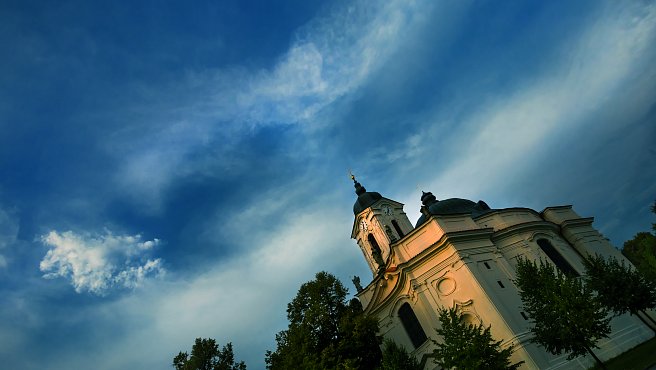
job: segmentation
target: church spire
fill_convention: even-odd
[[[366,188],[359,183],[356,179],[352,172],[350,176],[354,183],[355,191],[356,195],[360,196],[361,195],[365,193],[366,193]]]

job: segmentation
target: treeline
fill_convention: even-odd
[[[626,242],[622,252],[638,269],[612,258],[605,258],[598,255],[584,258],[585,273],[583,277],[559,270],[549,261],[518,260],[516,283],[523,303],[523,308],[531,323],[532,340],[554,355],[567,354],[569,360],[589,353],[603,369],[604,365],[594,353],[599,340],[609,336],[611,317],[627,313],[638,316],[643,320],[653,320],[645,311],[656,307],[656,235],[645,232]],[[347,300],[348,291],[336,277],[326,272],[318,272],[313,281],[305,282],[287,308],[288,328],[276,334],[276,349],[265,353],[266,368],[270,370],[293,369],[321,370],[326,369],[417,370],[423,368],[404,348],[389,340],[382,341],[378,334],[377,318],[365,316],[358,299]],[[509,370],[518,368],[523,362],[511,363],[514,346],[501,347],[502,340],[493,339],[488,326],[467,323],[456,308],[441,308],[439,312],[440,328],[435,329],[440,341],[432,340],[435,348],[429,358],[443,368]],[[197,338],[190,354],[181,351],[172,361],[176,370],[246,370],[246,364],[235,361],[231,343],[220,348],[214,340]],[[651,210],[656,214],[656,201]],[[656,223],[651,228],[656,232]]]
[[[364,315],[361,305],[357,299],[347,300],[348,291],[336,277],[326,272],[319,272],[312,281],[303,284],[287,308],[288,328],[276,334],[276,351],[266,351],[265,359],[267,370],[298,369],[317,370],[332,369],[349,370],[353,369],[374,370],[419,370],[424,367],[402,347],[390,340],[383,341],[378,335],[378,323],[376,318]],[[445,339],[442,343],[434,341],[436,348],[433,353],[436,362],[446,368],[465,364],[467,368],[504,369],[514,369],[522,363],[511,364],[509,359],[514,348],[501,349],[501,341],[493,341],[489,327],[467,324],[458,311],[452,308],[440,310],[441,327],[436,333]],[[190,354],[181,351],[172,362],[176,370],[246,370],[245,363],[235,361],[231,342],[220,350],[214,339],[197,338]]]

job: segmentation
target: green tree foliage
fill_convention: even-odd
[[[613,311],[616,316],[628,312],[635,315],[640,311],[656,307],[656,282],[645,278],[643,274],[623,262],[613,258],[606,259],[599,255],[584,259],[586,271],[586,284],[596,292],[599,300]]]
[[[501,350],[501,341],[494,341],[491,335],[490,326],[486,328],[479,324],[468,324],[460,313],[454,308],[448,309],[442,308],[439,312],[439,317],[441,324],[441,328],[437,329],[437,334],[443,338],[442,342],[432,341],[437,347],[433,352],[437,364],[446,369],[475,369],[510,370],[518,368],[523,362],[511,364],[510,357],[514,349],[513,345]]]
[[[234,358],[232,344],[228,343],[219,350],[219,347],[215,340],[210,338],[206,339],[197,338],[192,348],[191,355],[186,352],[180,352],[173,360],[173,367],[177,370],[246,370],[246,366],[243,361],[237,363]]]
[[[634,238],[625,242],[622,252],[627,259],[640,271],[649,279],[656,282],[656,237],[654,234],[647,232],[639,232]],[[651,211],[656,214],[656,200],[651,208]],[[652,223],[652,231],[656,233],[656,223]]]
[[[534,336],[532,341],[542,346],[551,353],[558,355],[564,352],[569,354],[567,358],[570,359],[590,353],[600,365],[602,363],[591,350],[597,347],[596,343],[599,339],[607,337],[611,330],[609,322],[608,310],[595,296],[592,289],[584,284],[582,280],[578,278],[566,276],[550,264],[540,260],[540,264],[520,258],[517,268],[517,283],[525,311],[530,317],[533,324],[531,331]]]
[[[652,213],[656,214],[656,201],[653,202],[655,203],[651,206],[650,210],[651,208]],[[656,223],[653,223],[652,226],[652,231],[656,232]]]
[[[303,284],[294,299],[288,304],[287,315],[289,322],[288,329],[276,334],[277,349],[273,352],[267,351],[265,360],[267,369],[374,369],[380,364],[381,355],[377,333],[378,328],[376,320],[363,315],[361,306],[356,299],[347,304],[346,298],[348,291],[337,278],[327,272],[319,272],[312,281]]]
[[[656,282],[656,236],[648,232],[638,232],[634,238],[625,242],[621,253],[630,260],[635,267],[644,274],[649,279]]]
[[[408,353],[403,347],[398,345],[393,340],[386,339],[384,342],[381,365],[378,369],[383,370],[422,370],[422,368],[415,358]]]

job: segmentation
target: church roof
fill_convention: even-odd
[[[365,187],[363,186],[352,177],[354,183],[355,191],[358,197],[353,207],[353,211],[355,215],[359,214],[361,212],[365,209],[369,207],[378,200],[382,198],[381,194],[377,192],[367,192]]]
[[[421,199],[423,204],[421,210],[422,214],[416,224],[415,228],[423,224],[432,216],[459,214],[470,214],[474,217],[484,214],[491,210],[489,206],[485,202],[481,200],[477,203],[470,200],[458,198],[451,198],[439,201],[436,198],[431,192],[423,192]]]

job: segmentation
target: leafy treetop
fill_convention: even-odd
[[[265,361],[268,369],[375,369],[380,363],[381,354],[379,346],[380,342],[377,336],[378,326],[376,318],[364,316],[360,303],[356,300],[347,303],[346,298],[348,291],[336,277],[326,272],[319,272],[312,281],[303,284],[294,299],[288,304],[287,315],[289,322],[288,329],[280,332],[276,335],[276,351],[267,351]]]
[[[197,338],[192,348],[191,355],[186,352],[180,352],[173,360],[173,367],[177,370],[246,370],[246,364],[242,361],[237,363],[234,358],[232,344],[228,343],[219,350],[219,347],[215,340],[211,338],[205,339]]]
[[[439,310],[439,319],[441,323],[441,327],[437,329],[437,334],[443,338],[442,342],[433,341],[437,347],[433,352],[437,364],[446,369],[479,369],[502,370],[512,370],[518,368],[524,361],[512,364],[510,358],[514,349],[512,345],[503,349],[501,347],[502,341],[493,341],[489,325],[486,329],[482,324],[468,324],[456,308],[447,309],[443,308]]]
[[[588,286],[597,292],[597,297],[603,304],[611,309],[616,316],[628,312],[635,315],[640,311],[656,307],[656,282],[647,278],[640,272],[621,261],[611,257],[607,259],[599,255],[583,259],[586,270],[585,280]]]
[[[532,341],[542,346],[551,353],[558,355],[564,352],[569,353],[568,360],[589,353],[600,363],[600,361],[592,351],[599,339],[607,337],[610,332],[608,310],[596,297],[591,288],[584,284],[580,278],[566,276],[550,264],[541,259],[539,264],[532,261],[520,259],[517,266],[517,283],[525,311],[530,316],[533,326],[530,330],[534,336]]]

